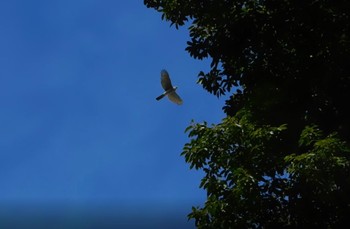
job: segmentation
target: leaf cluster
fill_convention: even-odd
[[[199,186],[207,190],[208,199],[203,208],[194,208],[189,217],[196,219],[196,223],[199,228],[229,228],[233,225],[243,228],[261,226],[263,221],[265,226],[282,225],[287,217],[285,209],[288,201],[280,197],[287,184],[287,180],[284,176],[285,171],[284,152],[276,151],[270,146],[282,144],[281,134],[286,128],[285,124],[277,127],[267,126],[259,126],[252,121],[251,115],[247,110],[242,110],[234,117],[227,117],[220,124],[209,127],[206,123],[191,125],[187,130],[191,139],[184,147],[183,155],[192,168],[204,170],[205,174]]]
[[[192,212],[188,217],[195,219],[198,228],[230,228],[234,227],[245,228],[310,228],[327,227],[331,228],[343,226],[348,220],[350,198],[348,194],[350,190],[350,147],[335,134],[325,136],[316,125],[306,126],[299,136],[299,144],[295,153],[290,153],[284,148],[285,134],[288,130],[286,125],[275,126],[259,125],[253,120],[250,112],[243,109],[233,117],[227,117],[220,124],[209,126],[205,123],[194,123],[187,128],[191,141],[184,146],[183,155],[192,168],[205,171],[199,187],[206,189],[208,197],[203,207],[193,207]]]

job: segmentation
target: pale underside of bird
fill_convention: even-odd
[[[156,100],[159,100],[166,96],[173,102],[179,105],[181,105],[183,102],[179,95],[176,92],[177,86],[173,87],[168,73],[166,70],[162,70],[161,73],[161,84],[163,88],[165,91],[161,95],[156,98]]]

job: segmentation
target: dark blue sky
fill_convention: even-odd
[[[143,1],[73,0],[48,1],[44,0],[12,0],[0,2],[0,182],[0,205],[29,204],[46,204],[89,205],[108,203],[117,208],[138,206],[172,210],[185,221],[192,205],[199,205],[205,201],[205,192],[199,189],[201,173],[189,170],[189,166],[180,155],[183,145],[189,140],[184,131],[191,121],[217,123],[225,116],[220,108],[224,105],[224,100],[211,95],[196,83],[198,71],[209,69],[208,61],[193,60],[185,50],[188,32],[185,28],[176,29],[161,19],[161,14],[144,6]],[[166,98],[158,102],[154,98],[163,92],[160,83],[160,70],[166,68],[184,103],[181,107],[172,103]]]

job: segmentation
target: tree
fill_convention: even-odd
[[[211,69],[208,73],[200,72],[198,82],[208,91],[214,95],[219,96],[230,93],[231,97],[223,108],[227,116],[220,124],[210,126],[206,124],[194,123],[187,128],[191,141],[185,145],[182,154],[191,168],[203,170],[206,174],[199,185],[207,191],[207,200],[203,207],[194,207],[188,217],[194,219],[198,228],[227,228],[236,227],[267,228],[277,226],[281,228],[322,227],[339,227],[347,223],[350,211],[350,113],[347,100],[350,99],[350,19],[350,2],[345,0],[204,0],[144,0],[145,5],[162,13],[161,17],[177,27],[189,24],[190,40],[186,49],[195,59],[211,58]]]

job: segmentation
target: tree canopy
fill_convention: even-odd
[[[299,227],[337,227],[347,223],[350,212],[350,110],[347,103],[350,98],[350,2],[345,0],[179,0],[144,0],[145,5],[160,12],[163,19],[178,27],[188,24],[190,38],[186,49],[192,57],[198,59],[209,58],[211,61],[210,72],[200,72],[198,82],[209,92],[216,96],[227,94],[231,95],[223,109],[227,116],[221,123],[214,125],[203,123],[194,123],[187,128],[191,141],[185,145],[182,155],[191,168],[203,170],[206,174],[199,185],[207,191],[207,200],[203,207],[194,207],[189,217],[194,219],[198,228],[224,228],[239,227],[266,228],[274,226],[294,228]]]

